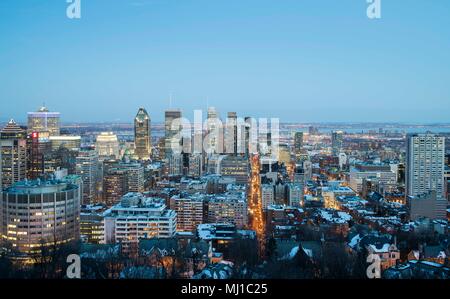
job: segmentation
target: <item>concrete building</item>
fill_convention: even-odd
[[[415,196],[408,196],[407,203],[409,207],[410,215],[410,219],[413,221],[419,218],[424,217],[432,219],[447,219],[447,201],[437,197],[436,191],[431,191],[427,193]]]
[[[220,160],[219,169],[220,172],[217,174],[221,174],[224,178],[228,178],[227,177],[236,179],[236,184],[246,184],[248,181],[248,177],[249,167],[248,160],[244,157],[231,155],[223,157],[224,158]]]
[[[385,171],[377,170],[369,171],[359,171],[355,168],[352,168],[349,175],[349,185],[355,192],[360,193],[363,191],[363,186],[364,180],[371,179],[377,179],[380,185],[383,185],[386,191],[395,188],[397,183],[397,174],[391,171],[390,170],[389,165],[388,167],[389,170]]]
[[[55,244],[62,244],[79,239],[79,225],[81,192],[80,185],[76,184],[69,180],[36,180],[34,181],[24,181],[18,182],[1,192],[0,201],[0,213],[1,217],[0,226],[0,231],[1,239],[9,241],[14,248],[24,253],[32,253],[36,252],[43,246],[50,246]]]
[[[205,222],[205,215],[206,205],[203,196],[191,196],[183,198],[178,195],[174,196],[170,199],[170,209],[175,211],[177,215],[177,231],[182,232],[194,232],[198,225]]]
[[[239,229],[246,227],[248,223],[248,208],[246,199],[244,193],[228,193],[221,195],[215,195],[208,199],[207,208],[207,223],[232,223]]]
[[[436,191],[437,198],[443,198],[445,189],[444,180],[444,167],[445,145],[445,138],[432,134],[411,134],[407,136],[407,152],[406,175],[406,192],[408,196],[416,196],[427,193],[430,191]]]

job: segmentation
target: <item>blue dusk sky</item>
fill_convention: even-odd
[[[81,0],[81,19],[70,19],[66,17],[67,0],[0,0],[0,120],[14,118],[24,122],[27,112],[36,110],[44,101],[51,111],[61,111],[63,122],[95,122],[112,121],[131,122],[139,107],[145,107],[154,121],[163,121],[163,111],[170,106],[169,98],[172,93],[172,108],[180,108],[190,118],[194,109],[205,109],[208,104],[217,108],[223,117],[227,111],[237,111],[239,116],[278,117],[284,122],[420,122],[425,123],[450,122],[450,0],[381,0],[381,19],[373,20],[366,16],[367,0],[100,0]]]

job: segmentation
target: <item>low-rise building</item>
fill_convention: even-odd
[[[80,238],[83,243],[96,244],[105,244],[104,227],[104,216],[103,214],[106,209],[104,205],[99,204],[97,205],[84,205],[81,207],[80,220]]]
[[[167,208],[165,204],[160,199],[146,198],[141,193],[129,193],[122,197],[120,203],[114,206],[105,212],[105,241],[107,244],[114,243],[121,243],[125,252],[132,252],[136,247],[140,239],[146,239],[155,237],[160,238],[170,238],[176,235],[176,212]]]

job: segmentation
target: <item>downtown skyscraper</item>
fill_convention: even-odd
[[[34,132],[41,133],[41,135],[56,136],[60,135],[60,112],[50,112],[47,108],[43,106],[38,111],[34,112],[28,112],[28,133],[32,133]]]
[[[207,113],[207,122],[206,126],[207,138],[207,142],[208,148],[206,149],[210,155],[210,153],[215,154],[219,154],[223,153],[224,149],[224,130],[223,125],[220,119],[219,112],[213,107],[209,107]]]
[[[165,158],[168,159],[172,156],[173,152],[172,149],[172,145],[173,139],[176,135],[180,131],[181,123],[179,128],[174,122],[174,120],[180,119],[182,115],[181,111],[177,109],[172,109],[170,110],[165,111],[165,134],[164,141],[165,139],[164,146]]]
[[[0,133],[0,189],[12,186],[15,183],[25,179],[26,178],[27,160],[27,146],[26,133],[14,120],[10,120],[8,124],[4,127]]]
[[[227,154],[231,154],[236,155],[238,152],[238,124],[237,113],[235,112],[228,112],[228,113],[225,132],[225,149]]]
[[[303,132],[295,132],[294,137],[294,154],[296,158],[297,162],[299,160],[302,153],[303,145]]]
[[[83,184],[82,197],[83,195],[82,202],[84,204],[91,204],[95,202],[97,198],[98,167],[99,163],[97,151],[93,150],[81,150],[76,158],[76,174],[81,177]]]
[[[135,147],[135,154],[139,160],[149,160],[151,155],[151,121],[149,116],[147,112],[144,108],[140,108],[135,118],[134,123]]]

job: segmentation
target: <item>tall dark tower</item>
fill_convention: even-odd
[[[149,116],[147,112],[144,108],[140,108],[136,116],[134,121],[135,145],[135,155],[141,160],[149,160],[151,155],[151,121]]]
[[[238,134],[237,113],[235,112],[228,112],[228,116],[226,126],[226,153],[236,155],[238,151]]]

